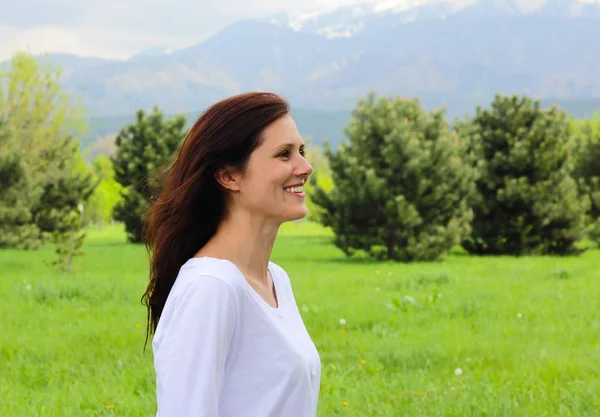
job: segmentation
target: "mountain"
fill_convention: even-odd
[[[341,110],[321,110],[299,109],[292,109],[292,115],[302,135],[316,145],[321,145],[325,139],[335,148],[342,142],[346,140],[344,130],[351,118],[351,111]],[[82,148],[86,153],[86,158],[93,158],[100,154],[110,154],[115,151],[114,138],[119,131],[127,124],[135,121],[135,115],[122,116],[96,117],[90,119],[88,135],[82,141]],[[541,105],[545,107],[555,104],[561,107],[574,117],[579,118],[589,117],[594,109],[600,109],[600,98],[587,100],[541,100]],[[184,114],[188,123],[188,129],[201,113],[199,112],[189,112]],[[168,119],[175,114],[165,114]]]
[[[600,2],[567,0],[386,0],[355,5],[302,16],[273,16],[237,22],[196,46],[172,51],[159,47],[144,51],[123,62],[58,55],[49,56],[65,68],[63,81],[66,88],[82,97],[85,106],[93,118],[132,117],[136,110],[157,104],[167,113],[198,113],[214,102],[230,95],[249,90],[271,90],[283,94],[295,109],[308,112],[342,112],[347,115],[356,102],[372,89],[381,95],[418,96],[427,108],[446,106],[450,118],[473,112],[477,105],[487,105],[496,93],[519,93],[541,98],[544,103],[566,103],[581,116],[598,109],[600,94],[600,54],[596,53],[600,30]],[[306,129],[318,137],[325,136],[311,127]]]
[[[153,47],[141,51],[135,54],[129,58],[129,62],[138,62],[143,61],[154,58],[160,58],[173,52],[170,48],[160,47]]]
[[[450,18],[462,17],[478,19],[523,16],[576,18],[600,18],[600,6],[598,0],[448,0],[383,0],[373,2],[359,3],[349,7],[321,11],[292,17],[281,14],[265,18],[270,22],[286,25],[298,31],[314,33],[327,37],[351,37],[374,27],[387,29],[405,23],[442,20]]]
[[[301,133],[307,142],[311,142],[317,145],[321,145],[325,138],[335,148],[344,138],[343,130],[351,118],[350,112],[343,110],[333,111],[324,111],[305,109],[292,109],[291,113]],[[115,150],[113,142],[116,134],[127,124],[135,122],[135,114],[124,116],[94,117],[90,119],[88,135],[83,139],[81,148],[85,150],[87,158],[92,158],[100,154],[110,154]],[[187,129],[200,116],[200,111],[183,113],[187,121]],[[174,117],[174,114],[165,114],[166,118]]]

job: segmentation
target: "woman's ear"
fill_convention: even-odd
[[[239,181],[239,177],[232,168],[228,167],[224,167],[216,171],[214,175],[217,182],[224,188],[231,191],[239,191],[240,187]]]

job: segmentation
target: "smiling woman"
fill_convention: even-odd
[[[289,277],[284,269],[269,260],[278,230],[282,223],[302,218],[307,214],[303,185],[313,170],[304,157],[304,145],[294,121],[290,116],[288,103],[277,95],[268,93],[248,93],[230,98],[213,105],[195,123],[166,175],[164,186],[148,213],[146,240],[151,253],[151,278],[144,296],[149,314],[148,332],[154,332],[153,347],[157,386],[158,417],[240,417],[283,416],[312,417],[316,416],[321,372],[319,355],[304,325],[296,304]]]

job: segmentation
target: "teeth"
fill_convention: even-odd
[[[286,188],[286,190],[292,192],[296,193],[300,193],[303,192],[303,187],[301,186],[295,186],[297,187]]]

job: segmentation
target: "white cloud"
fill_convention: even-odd
[[[186,36],[174,36],[166,34],[147,32],[141,30],[137,31],[96,27],[82,28],[73,28],[53,26],[42,26],[28,29],[11,27],[0,27],[0,60],[8,59],[14,53],[18,51],[27,51],[34,54],[50,52],[57,52],[74,54],[80,56],[89,56],[113,59],[124,59],[141,50],[155,46],[162,46],[174,48],[183,48],[202,40]]]
[[[177,49],[192,45],[205,39],[236,20],[285,12],[294,14],[355,3],[356,0],[170,0],[105,0],[101,1],[69,0],[20,0],[3,9],[0,19],[0,60],[8,59],[16,50],[27,50],[33,53],[60,52],[117,59],[126,58],[143,49],[158,46]],[[372,0],[357,0],[366,3]]]

